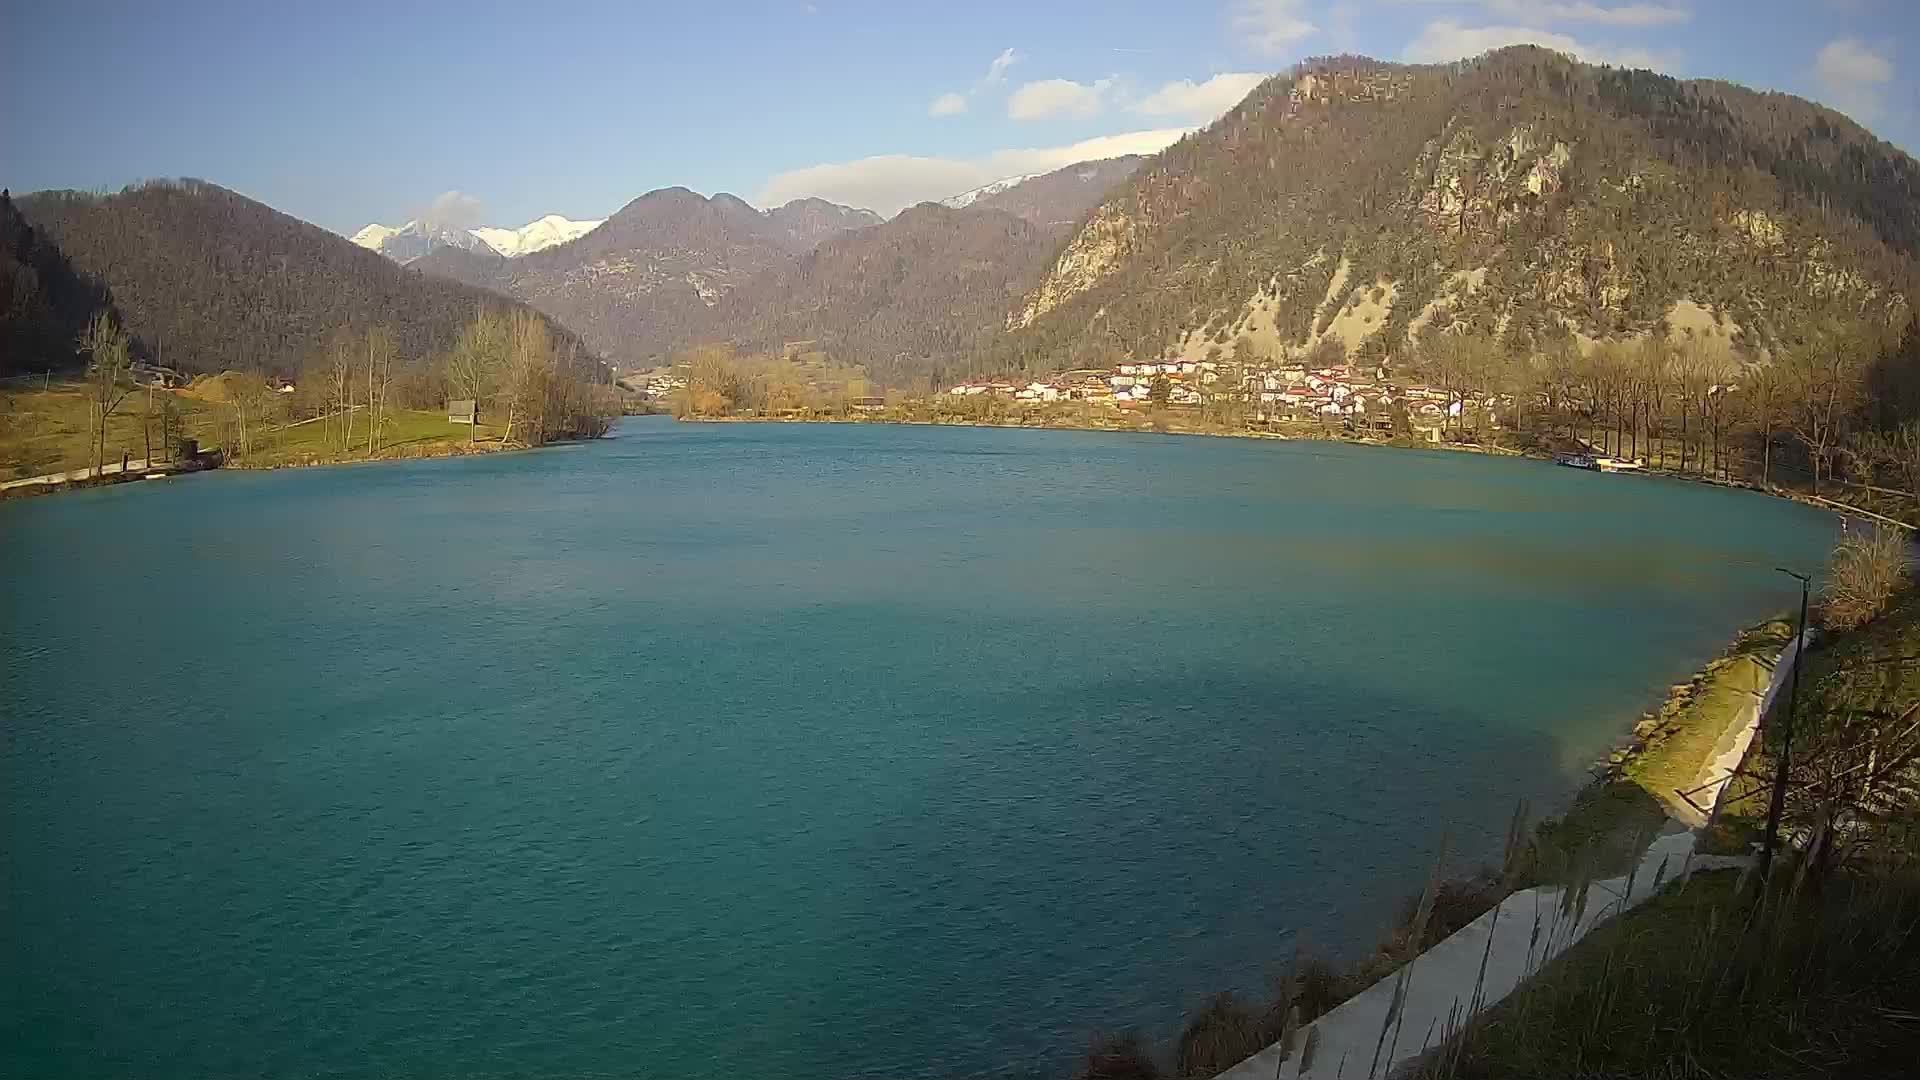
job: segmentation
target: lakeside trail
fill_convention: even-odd
[[[1699,871],[1745,867],[1744,836],[1715,844],[1712,832],[1720,793],[1746,753],[1758,724],[1782,688],[1794,646],[1792,625],[1776,618],[1743,631],[1729,648],[1686,683],[1673,685],[1659,711],[1648,713],[1561,819],[1542,824],[1537,839],[1566,857],[1548,860],[1548,874],[1531,888],[1518,888],[1478,917],[1281,1042],[1274,1043],[1220,1074],[1216,1080],[1264,1080],[1317,1075],[1392,1076],[1506,997],[1599,926]]]
[[[1742,630],[1724,652],[1683,683],[1672,685],[1658,708],[1645,713],[1560,820],[1543,826],[1570,862],[1584,849],[1601,857],[1600,865],[1611,870],[1626,864],[1634,854],[1621,846],[1674,823],[1694,830],[1708,827],[1721,786],[1743,756],[1781,658],[1791,646],[1792,625],[1779,617]]]
[[[223,460],[219,465],[180,471],[171,463],[159,463],[152,467],[166,470],[164,480],[194,472],[225,471],[269,471],[338,466],[380,465],[411,461],[531,451],[544,448],[519,443],[505,444],[493,440],[468,443],[417,440],[384,446],[375,457],[313,454],[294,457]],[[123,473],[119,461],[108,463],[96,479],[89,467],[0,482],[0,499],[26,498],[155,478],[144,459],[133,459]],[[583,440],[552,440],[545,446],[556,446]]]

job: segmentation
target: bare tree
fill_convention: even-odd
[[[169,461],[173,461],[184,433],[183,417],[173,394],[169,392],[161,395],[159,402],[159,424],[161,445]]]
[[[469,443],[473,442],[478,428],[478,406],[496,393],[507,366],[508,343],[507,320],[497,309],[483,306],[477,311],[474,319],[464,327],[456,344],[446,358],[446,379],[450,397],[469,399],[476,404],[475,422],[469,429]]]
[[[356,345],[352,331],[343,327],[335,332],[329,342],[328,357],[328,388],[331,405],[342,420],[341,447],[343,451],[350,451],[352,445],[353,415],[352,391]]]
[[[548,399],[555,370],[552,342],[545,322],[530,311],[517,309],[509,316],[508,331],[509,345],[505,385],[508,425],[502,441],[510,439],[516,421],[523,423],[525,430],[524,440],[530,447],[544,444],[547,434]]]
[[[93,477],[99,478],[105,459],[108,422],[119,406],[134,389],[131,379],[130,339],[111,314],[104,310],[95,314],[78,340],[79,347],[88,355],[87,378],[91,440],[94,451]]]
[[[233,372],[228,377],[229,400],[234,409],[240,455],[244,457],[251,456],[253,449],[253,438],[258,433],[274,395],[262,377],[255,372]]]
[[[1891,432],[1884,434],[1884,460],[1895,472],[1913,498],[1920,502],[1920,420],[1909,420]]]
[[[1761,486],[1769,486],[1773,444],[1777,433],[1785,423],[1787,396],[1786,379],[1778,362],[1763,362],[1750,365],[1742,372],[1741,380],[1745,389],[1741,397],[1742,410],[1748,422],[1757,427],[1761,442]]]
[[[1790,427],[1810,456],[1814,494],[1818,496],[1829,453],[1844,434],[1845,426],[1860,403],[1870,348],[1859,336],[1836,328],[1789,354],[1786,374],[1791,390],[1787,419]]]
[[[387,394],[391,385],[393,362],[396,350],[392,333],[386,327],[369,327],[365,333],[364,356],[367,385],[367,406],[369,413],[369,426],[367,455],[370,459],[378,451],[380,427],[383,422]]]
[[[1698,372],[1700,379],[1699,411],[1708,446],[1702,453],[1704,470],[1710,477],[1717,469],[1725,480],[1730,478],[1724,459],[1724,440],[1735,413],[1733,397],[1738,390],[1739,365],[1724,351],[1700,350]]]

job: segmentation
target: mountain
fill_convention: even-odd
[[[1001,179],[948,198],[938,200],[938,204],[953,209],[966,208],[982,198],[1001,193],[1027,181],[1035,179],[1044,174],[1040,173],[1028,173]]]
[[[230,368],[293,372],[337,329],[354,325],[386,325],[403,357],[427,357],[448,347],[481,304],[507,305],[511,302],[453,281],[424,275],[253,200],[200,180],[147,182],[107,196],[65,191],[40,192],[17,199],[19,214],[32,228],[36,246],[53,245],[75,273],[105,289],[141,353],[186,371],[215,371]],[[577,340],[570,331],[553,328],[561,348]]]
[[[748,349],[773,348],[785,341],[814,340],[838,359],[862,363],[872,377],[893,385],[944,376],[949,358],[971,356],[987,349],[1001,329],[1006,311],[1045,270],[1060,241],[1058,233],[1004,211],[974,205],[956,209],[929,203],[909,208],[881,226],[833,235],[805,258],[763,274],[730,293],[716,306],[710,331]]]
[[[76,363],[77,339],[95,311],[111,307],[111,298],[103,284],[74,268],[59,247],[23,218],[8,192],[0,191],[0,375],[63,368]]]
[[[1078,225],[1081,219],[1146,160],[1137,154],[1113,158],[1082,162],[1048,172],[1009,178],[942,201],[943,205],[955,208],[972,207],[1005,211],[1044,227],[1067,228]]]
[[[792,201],[782,206],[765,212],[769,222],[781,236],[785,237],[789,248],[798,253],[810,252],[826,239],[844,232],[881,225],[885,219],[871,210],[848,207],[815,197],[809,197]]]
[[[577,239],[599,225],[600,221],[575,221],[556,215],[547,215],[518,229],[483,227],[472,229],[454,229],[416,220],[397,228],[376,224],[368,224],[350,238],[353,243],[381,253],[401,263],[407,263],[446,248],[513,258]]]
[[[656,190],[635,199],[591,231],[572,241],[509,260],[478,251],[438,248],[412,265],[421,271],[517,297],[575,329],[592,346],[624,366],[650,361],[671,347],[715,333],[715,307],[730,293],[759,275],[788,269],[826,238],[879,225],[877,214],[809,198],[764,212],[727,193],[706,197],[679,187]]]
[[[474,231],[449,228],[420,221],[410,221],[397,229],[373,223],[361,229],[350,238],[353,243],[385,255],[396,261],[404,264],[439,249],[448,247],[473,251],[494,251],[488,243]]]
[[[482,227],[469,231],[503,257],[514,258],[578,239],[601,224],[602,220],[571,220],[550,213],[518,229]]]
[[[773,264],[729,289],[713,306],[707,319],[673,339],[676,345],[723,338],[744,349],[773,349],[788,341],[813,340],[839,360],[862,365],[872,377],[889,384],[918,385],[968,370],[974,358],[988,355],[1001,338],[1007,310],[1041,279],[1064,237],[1106,193],[1144,160],[1136,156],[1075,164],[1052,172],[1000,181],[939,203],[923,203],[871,227],[841,231],[795,262]]]
[[[1589,65],[1543,49],[1516,46],[1457,64],[1413,67],[1349,57],[1314,61],[1264,83],[1221,120],[1153,157],[1095,208],[1007,319],[1008,334],[983,366],[1040,369],[1067,349],[1094,340],[1131,354],[1246,352],[1260,358],[1318,349],[1371,358],[1402,357],[1431,326],[1486,334],[1513,356],[1560,355],[1574,342],[1666,335],[1754,360],[1820,326],[1847,325],[1882,334],[1907,322],[1920,277],[1920,164],[1834,111],[1787,95]]]

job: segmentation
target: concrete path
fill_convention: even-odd
[[[93,476],[94,470],[90,467],[62,471],[0,483],[0,491],[39,484],[54,484],[87,479]],[[129,473],[145,472],[149,467],[148,459],[131,459],[124,470]],[[104,463],[100,470],[102,476],[119,474],[123,471],[120,461]]]
[[[1638,905],[1664,885],[1702,869],[1744,865],[1744,856],[1695,856],[1693,833],[1683,832],[1656,839],[1631,875],[1591,882],[1583,909],[1558,886],[1518,891],[1494,909],[1424,953],[1402,971],[1406,986],[1401,1018],[1381,1036],[1401,976],[1389,976],[1305,1028],[1296,1039],[1293,1057],[1283,1062],[1277,1043],[1219,1076],[1219,1080],[1291,1080],[1296,1077],[1355,1078],[1386,1077],[1444,1039],[1449,1027],[1458,1028],[1474,1013],[1503,999],[1528,977],[1614,915]],[[1301,1053],[1308,1031],[1318,1031],[1314,1055],[1307,1071],[1301,1072]],[[1563,899],[1573,910],[1561,914]]]
[[[1661,888],[1698,870],[1743,867],[1747,857],[1696,855],[1696,833],[1687,830],[1658,838],[1628,875],[1590,882],[1584,901],[1556,885],[1519,891],[1403,968],[1305,1027],[1295,1038],[1295,1052],[1285,1060],[1277,1043],[1218,1076],[1217,1080],[1292,1080],[1301,1076],[1345,1080],[1391,1076],[1481,1010],[1500,1002],[1525,980],[1605,921],[1642,903]],[[1711,782],[1694,796],[1698,803],[1716,808],[1726,785],[1751,744],[1760,721],[1786,683],[1797,640],[1777,659],[1766,689],[1744,713],[1727,749],[1709,764]],[[1405,995],[1400,1017],[1390,1029],[1385,1022],[1401,982]],[[1312,1060],[1301,1070],[1302,1052],[1309,1032],[1318,1032]]]
[[[1673,815],[1692,828],[1703,828],[1713,814],[1717,814],[1727,786],[1745,759],[1762,721],[1786,686],[1801,639],[1790,640],[1774,661],[1772,673],[1765,691],[1754,694],[1754,701],[1745,707],[1730,732],[1716,747],[1719,752],[1703,767],[1686,802]],[[1817,633],[1806,631],[1805,638],[1809,643],[1817,638]]]

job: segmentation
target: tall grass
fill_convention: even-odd
[[[1828,583],[1821,597],[1819,612],[1822,624],[1829,630],[1844,631],[1864,625],[1885,610],[1891,597],[1906,579],[1909,543],[1906,531],[1888,526],[1848,527],[1832,555],[1828,573]]]
[[[1161,1080],[1162,1074],[1145,1039],[1135,1031],[1095,1038],[1074,1075],[1076,1080]]]
[[[1701,876],[1596,931],[1519,991],[1460,1031],[1415,1074],[1425,1080],[1553,1076],[1668,1077],[1908,1075],[1920,1059],[1920,877],[1909,868],[1887,873],[1885,865],[1871,873],[1845,871],[1823,881],[1802,873],[1778,874],[1756,896],[1731,872]]]

